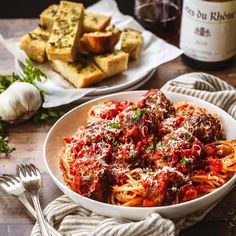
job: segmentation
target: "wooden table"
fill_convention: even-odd
[[[44,180],[44,187],[41,199],[43,206],[47,205],[51,201],[62,194],[53,182],[46,170],[42,158],[42,152],[43,142],[50,127],[49,125],[39,126],[35,126],[27,121],[25,124],[14,125],[9,128],[9,132],[10,144],[17,149],[9,157],[0,156],[0,174],[7,173],[12,174],[16,174],[16,165],[32,162],[42,171]],[[227,195],[227,197],[207,215],[203,221],[194,226],[181,232],[181,236],[190,235],[214,235],[221,236],[236,235],[236,188]],[[31,230],[34,223],[33,219],[17,199],[9,196],[0,189],[0,236],[23,236],[30,235]],[[180,57],[159,67],[155,74],[148,83],[144,84],[140,89],[159,88],[167,81],[185,73],[195,71],[186,66]],[[5,38],[20,36],[36,27],[38,23],[37,19],[18,19],[6,20],[2,19],[0,22],[0,32]],[[0,46],[0,74],[9,74],[15,71],[13,57],[4,48]],[[236,87],[236,62],[233,66],[226,70],[211,72],[215,75],[221,78]]]

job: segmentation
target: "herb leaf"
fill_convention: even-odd
[[[138,117],[138,118],[142,116],[143,114],[147,113],[147,110],[145,109],[140,109],[142,110],[137,110],[135,113],[136,117]]]
[[[148,154],[150,151],[154,149],[154,147],[152,146],[147,146],[145,150]]]
[[[110,124],[110,127],[113,128],[119,129],[120,128],[120,124],[115,122],[114,122]]]
[[[0,93],[4,92],[10,85],[16,81],[20,80],[19,76],[18,76],[13,73],[12,75],[0,75]]]
[[[163,161],[167,161],[168,159],[167,155],[162,155],[164,156],[160,159]]]
[[[5,123],[0,122],[0,153],[4,153],[6,154],[10,153],[16,149],[14,148],[13,148],[8,145],[7,130],[5,125],[3,124]]]
[[[184,135],[184,139],[187,140],[192,136],[188,133],[185,133]]]
[[[4,153],[7,154],[12,152],[16,149],[14,147],[10,147],[8,144],[8,139],[6,136],[5,138],[1,136],[0,137],[0,153]]]
[[[45,124],[51,124],[55,122],[57,120],[69,110],[71,109],[71,106],[60,106],[62,107],[48,108],[40,108],[33,117],[32,119],[34,124],[38,125]]]
[[[191,163],[191,160],[187,159],[188,158],[184,158],[180,160],[180,164],[185,167],[186,166],[190,163]]]
[[[24,75],[25,75],[23,79],[24,82],[33,83],[34,80],[36,80],[40,82],[41,81],[41,77],[43,77],[47,78],[47,76],[40,70],[36,67],[35,67],[33,63],[30,59],[26,59],[26,65],[24,69]]]
[[[160,142],[159,142],[155,144],[155,149],[162,147],[164,147],[164,145]]]

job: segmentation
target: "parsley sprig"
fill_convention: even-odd
[[[74,106],[72,105],[64,105],[66,106],[62,106],[53,108],[40,108],[33,117],[32,120],[35,125],[49,124],[53,124],[56,121],[68,111]]]
[[[16,81],[20,80],[19,76],[18,76],[13,73],[12,75],[0,75],[0,93],[4,92],[10,85]]]
[[[16,149],[14,148],[9,146],[8,142],[7,131],[5,124],[2,122],[0,122],[0,153],[4,153],[6,154],[10,153]]]
[[[25,75],[23,79],[24,82],[33,83],[34,80],[36,80],[40,82],[42,78],[40,77],[44,77],[47,78],[46,76],[41,70],[34,66],[33,62],[31,60],[27,59],[26,60],[26,65],[24,69],[24,75]]]

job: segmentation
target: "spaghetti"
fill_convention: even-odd
[[[152,89],[142,96],[137,104],[128,101],[120,102],[105,101],[91,108],[89,112],[87,123],[82,127],[71,137],[64,138],[66,144],[60,159],[65,181],[73,191],[90,198],[116,205],[131,206],[145,206],[143,207],[170,205],[188,201],[199,197],[215,190],[227,182],[236,173],[236,140],[222,140],[223,134],[220,120],[216,115],[212,115],[205,109],[189,103],[179,103],[174,107],[161,91]]]

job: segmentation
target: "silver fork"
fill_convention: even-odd
[[[25,193],[25,189],[21,182],[19,177],[17,176],[8,175],[4,174],[3,176],[0,176],[0,185],[7,193],[12,195],[18,198],[32,215],[33,215],[36,220],[37,220],[37,216],[35,211],[34,209],[29,202],[27,198]],[[51,235],[56,236],[62,236],[61,234],[48,223],[46,224],[48,225]]]
[[[39,199],[39,194],[42,188],[42,178],[40,173],[38,169],[32,164],[28,165],[21,165],[17,167],[18,174],[26,191],[28,192],[32,199],[36,213],[37,213],[38,220],[42,236],[50,236],[49,230],[46,224],[40,204]]]

